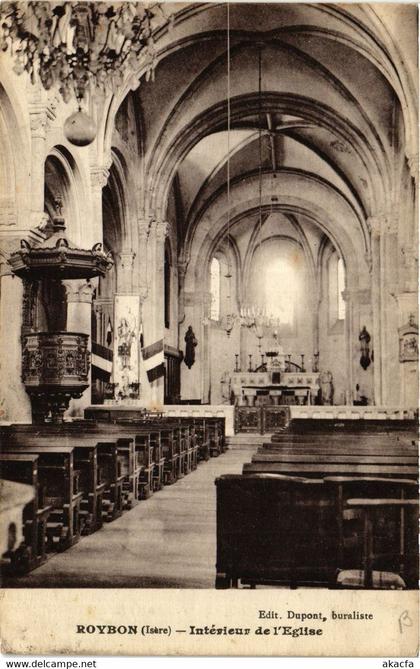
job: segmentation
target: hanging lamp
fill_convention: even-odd
[[[32,83],[40,81],[45,90],[49,90],[56,86],[65,103],[75,97],[79,109],[66,120],[64,130],[67,140],[78,146],[85,146],[92,142],[96,134],[96,123],[82,108],[82,102],[86,100],[89,91],[93,94],[99,91],[116,90],[122,83],[128,70],[135,71],[142,67],[146,73],[146,80],[153,78],[156,61],[153,34],[156,28],[169,21],[164,12],[160,3],[146,4],[139,2],[100,2],[92,0],[81,2],[53,1],[4,1],[0,3],[0,50],[5,52],[9,50],[14,60],[14,72],[19,75],[25,72],[29,74]]]
[[[231,251],[230,230],[230,143],[231,121],[230,72],[230,10],[229,3],[227,3],[227,93],[227,244],[228,248],[227,259],[227,269],[225,277],[228,281],[228,289],[227,300],[229,305],[228,312],[221,319],[222,326],[229,338],[238,316],[232,309],[232,299],[231,295],[232,285]]]

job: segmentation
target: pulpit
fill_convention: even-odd
[[[64,284],[68,293],[74,281],[85,280],[88,293],[92,294],[94,287],[86,283],[95,277],[104,276],[113,264],[111,258],[103,251],[100,242],[89,249],[80,249],[68,239],[65,230],[65,222],[61,212],[61,198],[57,197],[55,201],[56,211],[42,244],[32,246],[25,240],[21,240],[20,250],[12,253],[8,261],[14,274],[24,281],[23,321],[22,326],[22,378],[31,400],[34,423],[41,423],[49,419],[57,423],[62,422],[64,412],[68,407],[71,398],[79,398],[89,385],[89,368],[90,364],[89,335],[85,332],[70,332],[66,330],[69,319],[69,302],[65,297]],[[40,326],[41,305],[44,312],[45,327]]]

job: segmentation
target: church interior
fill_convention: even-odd
[[[310,587],[403,589],[418,587],[417,531],[418,425],[418,223],[417,6],[412,4],[163,3],[60,2],[1,3],[0,52],[0,441],[2,578],[6,587],[146,587],[167,588]]]

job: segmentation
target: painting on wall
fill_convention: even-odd
[[[135,399],[139,398],[139,299],[135,296],[117,296],[115,304],[115,332],[113,381],[115,389],[115,398],[120,400]]]
[[[399,328],[399,340],[400,344],[399,355],[400,362],[417,361],[418,359],[418,326],[415,322],[414,314],[411,314],[408,323]]]

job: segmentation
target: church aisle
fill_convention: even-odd
[[[246,445],[232,448],[222,455],[200,465],[198,469],[171,486],[165,488],[123,515],[94,534],[82,538],[80,542],[63,553],[54,555],[42,566],[25,576],[4,583],[3,587],[87,587],[213,588],[215,576],[216,544],[216,488],[213,482],[217,476],[228,473],[241,473],[243,462],[249,462],[257,446]]]

